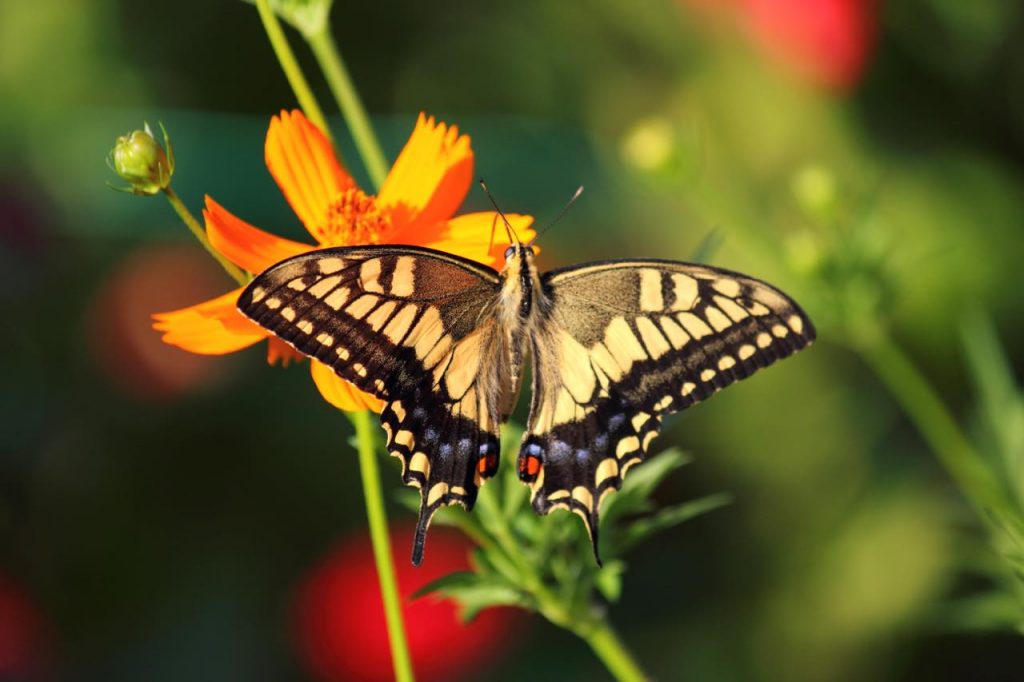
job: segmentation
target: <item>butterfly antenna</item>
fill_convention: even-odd
[[[517,234],[505,215],[498,206],[494,198],[482,177],[478,182],[485,192],[496,211],[503,221],[510,243],[520,243],[520,241]]]
[[[532,246],[540,237],[540,236],[548,231],[563,218],[569,209],[581,195],[583,192],[584,188],[581,184],[567,203],[551,223],[537,233],[527,246]]]
[[[494,239],[497,222],[498,218],[498,214],[496,213],[492,221],[492,225],[490,233],[489,245],[488,246],[487,253],[490,253],[493,247],[494,243]]]

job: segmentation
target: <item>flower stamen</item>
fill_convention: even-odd
[[[391,215],[379,208],[375,197],[368,195],[355,186],[339,193],[328,207],[325,224],[321,228],[320,241],[326,246],[341,246],[365,244],[379,244],[385,242],[392,227]]]

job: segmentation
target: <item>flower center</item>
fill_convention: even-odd
[[[325,225],[322,231],[322,240],[325,245],[340,246],[381,243],[392,228],[391,217],[377,206],[375,197],[367,195],[360,189],[354,187],[343,191],[329,205]]]

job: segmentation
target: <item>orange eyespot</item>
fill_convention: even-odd
[[[497,455],[491,454],[478,460],[477,467],[478,471],[481,476],[485,476],[492,475],[496,469],[497,461]]]
[[[538,457],[531,455],[519,460],[519,472],[521,476],[535,477],[539,474],[541,467],[541,461]]]

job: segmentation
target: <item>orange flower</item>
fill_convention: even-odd
[[[311,245],[278,237],[243,222],[207,196],[204,214],[208,238],[215,249],[247,272],[258,273],[285,258],[323,247],[369,244],[420,245],[453,253],[490,265],[499,264],[505,245],[500,241],[488,248],[495,214],[489,211],[452,217],[465,198],[473,178],[474,157],[468,136],[421,114],[413,132],[376,197],[363,192],[339,162],[328,139],[298,111],[272,118],[265,144],[265,161],[280,189],[317,244]],[[165,333],[162,341],[199,354],[228,354],[269,338],[268,363],[300,357],[296,351],[241,315],[235,308],[241,287],[219,297],[181,310],[156,314],[154,328]],[[311,361],[311,376],[326,401],[343,410],[381,409],[381,402],[337,376],[330,368],[315,360]],[[533,238],[532,217],[511,214],[507,217],[523,240]]]

